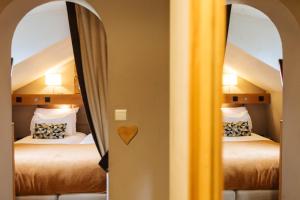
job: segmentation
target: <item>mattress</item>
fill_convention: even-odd
[[[271,140],[267,138],[254,133],[251,133],[251,136],[247,136],[233,137],[223,137],[223,141],[226,142],[234,142],[249,141],[254,141],[267,140]]]
[[[278,200],[279,198],[279,192],[274,190],[240,190],[236,192],[236,200]]]
[[[105,192],[106,188],[106,173],[100,168],[98,164],[100,157],[96,147],[94,144],[87,145],[75,144],[70,144],[66,145],[60,144],[15,144],[15,180],[16,196],[37,195],[70,194],[71,193],[96,193]]]
[[[58,199],[59,200],[106,200],[106,194],[102,193],[103,194],[99,193],[96,193],[92,194],[74,194],[60,195]]]
[[[79,194],[74,194],[56,195],[38,195],[22,196],[18,196],[17,195],[16,200],[106,200],[106,196],[107,197],[105,193],[77,193]]]
[[[38,196],[18,196],[17,195],[16,200],[58,200],[58,199],[57,195],[44,195],[40,196],[36,195]]]
[[[224,139],[223,147],[224,146],[223,152],[224,174],[224,184],[225,190],[253,190],[257,189],[264,190],[277,190],[279,186],[279,170],[280,148],[279,144],[270,140],[265,138],[256,137],[260,139],[256,140],[252,138],[241,140],[242,136],[234,141],[233,137],[231,142]]]
[[[78,132],[77,133],[73,135],[68,135],[64,137],[66,138],[60,139],[33,139],[32,136],[28,136],[21,139],[15,142],[17,144],[79,144],[86,136],[86,134]]]
[[[227,190],[223,191],[223,200],[236,200],[236,196],[235,191],[234,191]]]

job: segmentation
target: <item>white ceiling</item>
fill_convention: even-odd
[[[64,1],[54,1],[56,2],[47,3],[37,7],[32,10],[28,13],[26,14],[26,18],[27,17],[37,14],[44,14],[48,12],[57,12],[57,11],[61,12],[65,12],[66,10],[66,2]]]
[[[228,41],[246,52],[256,58],[267,64],[275,69],[279,71],[280,68],[278,59],[282,59],[282,45],[280,36],[278,31],[276,27],[273,23],[265,14],[258,10],[250,6],[237,4],[233,4],[232,9],[228,37]]]
[[[242,15],[246,15],[250,17],[254,17],[266,20],[269,20],[269,18],[262,12],[255,8],[248,6],[240,4],[233,4],[233,7],[232,12],[234,15],[237,14]]]
[[[14,59],[14,64],[17,64],[27,59],[50,46],[70,36],[70,35],[66,5],[64,1],[57,1],[45,4],[44,4],[30,11],[20,22],[17,27],[13,38],[12,45],[12,56]]]

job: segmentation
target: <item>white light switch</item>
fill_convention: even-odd
[[[115,112],[115,120],[119,121],[123,121],[127,120],[127,110],[125,109],[116,109]]]

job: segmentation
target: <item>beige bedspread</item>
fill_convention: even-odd
[[[100,168],[98,164],[100,157],[95,145],[82,145],[78,144],[72,145],[63,145],[49,144],[45,145],[29,144],[15,144],[15,177],[16,195],[40,195],[55,194],[78,193],[83,193],[104,192],[106,187],[105,172]]]
[[[245,189],[249,190],[254,189],[278,189],[279,181],[279,167],[280,149],[279,144],[269,140],[264,141],[256,141],[234,142],[224,142],[224,150],[223,154],[225,187],[226,190],[240,190]]]

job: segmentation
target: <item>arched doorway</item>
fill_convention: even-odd
[[[223,147],[224,191],[225,199],[230,199],[235,195],[238,200],[244,195],[251,199],[253,198],[254,192],[259,193],[263,196],[263,199],[278,199],[280,163],[280,143],[279,138],[281,134],[280,125],[280,121],[282,118],[282,85],[279,59],[282,59],[282,42],[278,30],[271,20],[262,12],[250,6],[242,4],[231,4],[230,19],[224,67],[223,71],[224,75],[223,90],[225,98],[222,108],[224,128]],[[240,178],[247,174],[254,182],[255,177],[262,177],[259,175],[250,175],[246,172],[257,172],[266,171],[262,167],[261,163],[266,163],[267,160],[273,161],[266,170],[267,172],[273,171],[269,186],[263,186],[259,184],[251,187],[245,179],[234,186],[232,180],[241,180]],[[250,95],[268,94],[271,100],[262,104],[246,102],[241,104],[238,102],[231,104],[228,100],[228,96],[233,95],[244,95]],[[232,133],[226,124],[235,124],[235,120],[247,123],[249,127],[248,137],[229,137]],[[243,163],[243,158],[247,158],[249,162],[247,166],[254,169],[249,171],[240,164],[234,164],[233,160],[239,157],[238,162]],[[229,149],[236,147],[239,143],[244,145],[233,155]],[[252,152],[254,157],[261,159],[259,162],[254,162],[246,153]],[[240,170],[241,174],[235,176],[231,167],[235,167]],[[255,151],[245,149],[255,144],[261,144],[254,148]],[[267,150],[268,144],[272,144],[272,149]],[[238,154],[244,154],[244,156],[238,156]],[[249,138],[254,138],[251,142]],[[266,141],[264,145],[262,140]],[[240,99],[244,97],[236,97]]]
[[[3,116],[1,116],[1,123],[5,124],[6,122],[7,125],[3,127],[3,131],[7,133],[2,135],[1,138],[3,145],[1,145],[5,150],[3,151],[3,155],[1,155],[1,161],[2,169],[0,173],[3,178],[3,183],[0,184],[3,185],[2,190],[3,188],[1,199],[14,199],[14,181],[13,146],[12,127],[11,122],[7,121],[11,121],[12,115],[10,109],[3,109]],[[3,47],[3,51],[9,50],[10,52],[11,47],[10,47],[13,35],[19,21],[30,11],[36,7],[46,3],[52,2],[52,0],[47,1],[33,1],[27,2],[17,1],[13,1],[5,8],[1,14],[1,25],[5,31],[1,40],[3,42],[0,48]],[[7,103],[11,104],[11,98],[10,100],[11,92],[11,77],[10,72],[8,73],[11,69],[11,64],[4,61],[7,59],[3,59],[3,66],[1,69],[1,73],[6,77],[3,81],[3,85],[0,87],[3,89],[3,93],[1,95],[2,99],[0,103],[7,104]],[[99,17],[98,13],[96,11],[90,4],[85,1],[70,0],[70,2],[77,3],[87,8]]]
[[[281,2],[246,0],[231,0],[226,3],[232,3],[243,4],[251,6],[265,13],[274,23],[278,30],[282,40],[284,62],[283,79],[284,84],[283,95],[283,128],[281,138],[281,153],[282,157],[281,162],[281,199],[295,199],[299,198],[295,182],[295,180],[299,180],[300,176],[297,170],[299,167],[298,161],[295,161],[296,156],[295,149],[299,148],[299,144],[295,141],[299,141],[297,130],[297,124],[295,120],[300,108],[299,104],[296,103],[299,99],[298,95],[294,95],[297,90],[298,86],[296,78],[299,73],[299,68],[296,67],[297,59],[294,55],[300,53],[299,38],[297,35],[299,34],[299,27],[295,18],[287,8]]]

